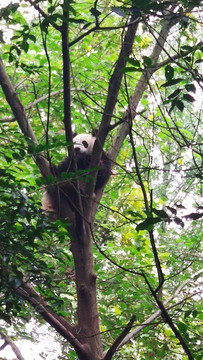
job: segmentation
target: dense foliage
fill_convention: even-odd
[[[55,335],[61,346],[62,354],[58,359],[85,359],[82,346],[90,340],[78,336],[79,350],[75,341],[62,330],[63,320],[73,325],[80,321],[77,287],[77,265],[71,251],[71,240],[66,221],[59,219],[51,223],[41,209],[41,197],[45,185],[54,183],[53,176],[43,172],[39,165],[40,157],[59,163],[64,157],[70,141],[70,127],[79,134],[99,127],[100,140],[112,161],[113,174],[105,189],[95,213],[95,221],[89,223],[97,284],[97,303],[100,327],[103,355],[92,355],[88,360],[111,359],[201,359],[201,268],[202,214],[202,161],[201,84],[202,49],[200,20],[201,16],[200,2],[196,0],[169,1],[138,0],[126,1],[26,1],[14,2],[0,9],[2,56],[0,75],[1,90],[0,95],[0,194],[0,334],[9,334],[8,323],[18,338],[25,337],[22,321],[28,322],[32,319],[39,323],[46,321],[61,335]],[[3,80],[3,67],[15,89],[15,96],[21,104],[18,118],[15,101],[7,92],[9,81]],[[132,48],[122,56],[122,46],[131,42],[125,38],[128,33],[132,38]],[[26,131],[30,123],[35,137]],[[21,356],[13,350],[18,359],[23,359],[23,348]],[[3,337],[5,344],[9,344],[7,337]],[[131,35],[133,25],[135,35]]]

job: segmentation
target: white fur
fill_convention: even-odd
[[[79,148],[81,153],[84,153],[91,154],[93,150],[94,144],[96,139],[97,138],[90,134],[78,134],[80,135],[76,135],[73,139],[74,148],[76,149]],[[84,142],[86,142],[88,146],[86,148],[83,143]]]

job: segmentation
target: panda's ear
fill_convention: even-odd
[[[76,135],[77,137],[77,133],[75,132],[73,132],[72,135],[73,139]]]
[[[98,129],[93,129],[92,132],[92,136],[96,137],[98,133]]]

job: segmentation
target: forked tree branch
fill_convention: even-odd
[[[31,284],[25,281],[24,281],[22,286],[14,289],[15,292],[31,304],[44,319],[48,323],[64,338],[74,347],[77,353],[81,358],[85,360],[89,360],[86,347],[80,343],[77,337],[73,326],[70,325],[64,318],[59,315],[55,314],[51,309],[47,302],[39,295]]]
[[[4,340],[4,344],[0,347],[0,351],[4,349],[5,347],[9,345],[11,348],[13,352],[18,360],[25,360],[21,353],[19,349],[11,338],[3,333],[4,332],[0,331],[0,335]]]

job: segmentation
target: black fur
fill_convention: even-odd
[[[44,195],[42,203],[43,203],[43,210],[49,215],[51,219],[61,218],[65,218],[70,220],[70,222],[73,222],[72,218],[74,218],[73,212],[77,208],[76,201],[77,197],[76,196],[77,187],[76,189],[76,179],[73,164],[67,156],[58,166],[52,166],[52,172],[54,176],[58,179],[57,186],[53,191],[53,186],[50,191],[49,187]],[[91,177],[91,171],[89,168],[91,161],[91,154],[81,153],[77,151],[76,152],[77,178],[79,182],[79,188],[82,196],[85,197],[85,190],[86,184],[90,181]],[[99,166],[95,186],[95,193],[101,189],[107,182],[111,175],[111,163],[103,150]]]
[[[104,152],[103,151],[102,156],[99,165],[95,187],[95,192],[96,192],[102,188],[107,182],[111,174],[111,168],[110,161]],[[76,158],[77,170],[81,170],[85,171],[81,173],[81,179],[85,181],[86,182],[88,182],[88,176],[90,180],[90,178],[91,174],[89,168],[91,160],[91,154],[79,153],[76,152]],[[58,166],[54,166],[53,170],[54,176],[60,179],[62,178],[62,173],[74,173],[73,165],[72,164],[68,157],[62,161]],[[78,171],[78,176],[80,180],[80,175]]]

